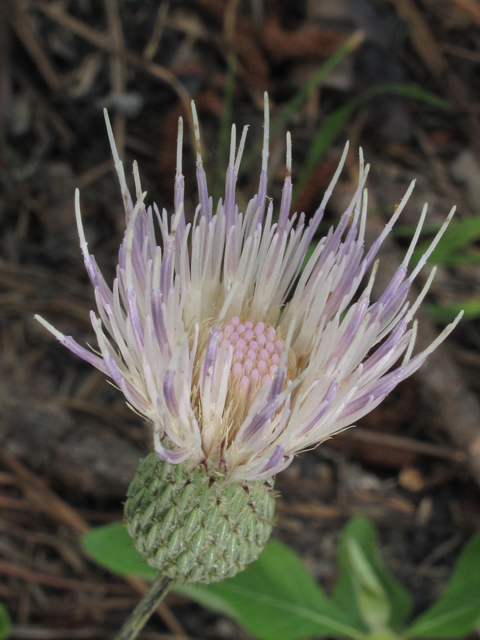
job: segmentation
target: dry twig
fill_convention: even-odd
[[[41,41],[38,36],[33,20],[23,6],[23,2],[13,2],[12,12],[10,17],[11,23],[13,28],[25,47],[29,52],[33,60],[37,66],[45,81],[52,90],[56,90],[61,84],[61,79],[53,65]]]

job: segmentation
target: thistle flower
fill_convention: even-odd
[[[375,408],[400,382],[415,372],[452,330],[460,316],[426,349],[413,357],[416,328],[414,316],[434,277],[434,269],[414,305],[407,302],[408,291],[450,222],[454,209],[411,274],[406,271],[426,216],[426,205],[405,258],[378,301],[371,303],[370,296],[377,267],[375,255],[404,208],[413,189],[412,183],[383,231],[368,251],[363,248],[368,196],[364,187],[368,172],[360,152],[359,184],[350,204],[337,225],[320,240],[308,261],[304,262],[346,158],[348,147],[318,209],[307,223],[304,214],[290,216],[292,194],[290,137],[287,133],[287,173],[278,211],[267,196],[269,113],[266,98],[262,165],[258,190],[242,213],[235,202],[236,183],[247,131],[245,126],[237,151],[235,129],[233,125],[224,199],[219,201],[214,212],[203,167],[198,120],[192,104],[195,127],[199,203],[192,223],[187,223],[184,208],[184,178],[182,174],[182,119],[179,123],[173,216],[145,204],[136,162],[133,168],[137,203],[133,205],[107,116],[107,127],[122,194],[127,224],[112,290],[108,286],[87,246],[76,192],[76,212],[80,244],[97,303],[98,315],[90,312],[100,353],[92,353],[38,318],[70,350],[109,376],[124,394],[129,405],[152,424],[155,455],[147,457],[131,487],[127,511],[129,529],[149,562],[177,577],[180,554],[192,547],[208,549],[208,538],[192,543],[199,530],[196,522],[191,535],[170,540],[201,503],[198,494],[217,483],[211,497],[227,519],[230,504],[235,496],[239,513],[254,500],[240,497],[256,489],[261,495],[253,509],[263,523],[257,532],[251,522],[235,544],[239,547],[248,539],[255,548],[253,553],[235,550],[235,571],[229,559],[218,570],[218,558],[211,560],[205,581],[231,575],[258,554],[271,531],[271,478],[289,465],[296,453],[314,446],[351,425]],[[198,565],[198,556],[188,558],[182,578],[204,580],[206,573]],[[159,511],[158,504],[167,478],[175,493]],[[202,487],[195,499],[183,496],[188,486]],[[231,517],[231,535],[238,523],[239,514]],[[161,243],[156,240],[155,221],[160,229]],[[366,285],[362,284],[370,266],[374,265]],[[176,520],[181,502],[184,515]],[[166,516],[173,508],[172,523]],[[218,546],[218,534],[210,539]]]

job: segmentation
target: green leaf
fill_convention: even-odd
[[[7,611],[4,606],[0,602],[0,640],[3,640],[7,638],[11,627],[11,622]]]
[[[190,598],[205,606],[235,619],[253,635],[262,640],[297,640],[314,636],[331,635],[362,640],[364,634],[357,628],[345,622],[344,612],[328,599],[304,567],[299,557],[282,544],[271,541],[255,563],[251,564],[234,578],[210,585],[175,585],[173,590]],[[120,522],[103,526],[93,530],[82,537],[82,545],[89,555],[101,565],[120,575],[133,575],[147,579],[154,579],[158,573],[146,564],[133,546],[127,531]]]
[[[340,543],[339,558],[340,576],[334,591],[334,602],[343,610],[345,618],[352,624],[365,626],[365,609],[362,613],[362,604],[358,599],[358,581],[361,580],[362,563],[368,565],[368,578],[364,575],[365,589],[368,585],[368,579],[376,592],[381,599],[379,585],[388,602],[390,609],[387,621],[389,627],[394,630],[398,630],[411,611],[412,605],[411,596],[391,575],[385,567],[379,553],[376,533],[370,522],[364,518],[354,518],[346,526]],[[358,548],[361,550],[361,558],[359,562]],[[352,549],[356,549],[356,558],[352,553]],[[375,583],[372,578],[372,573],[375,578]],[[367,606],[364,601],[363,607]]]
[[[384,630],[388,627],[388,622],[390,618],[391,608],[388,597],[382,585],[368,559],[362,549],[353,537],[347,535],[346,541],[349,557],[352,578],[354,585],[359,611],[368,628],[373,631]]]
[[[453,253],[441,260],[444,265],[456,266],[454,265],[476,265],[480,264],[480,254],[476,252],[464,249],[463,248],[461,253]]]
[[[396,634],[391,631],[387,629],[388,630],[383,630],[375,632],[367,636],[364,640],[402,640]]]
[[[350,637],[359,640],[365,637],[363,631],[345,620],[345,612],[336,606],[322,591],[304,567],[299,557],[285,546],[275,541],[270,541],[256,562],[252,564],[232,579],[207,586],[200,585],[180,587],[180,592],[211,608],[231,615],[254,636],[262,640],[292,640],[329,635],[338,638]],[[210,600],[212,595],[217,598],[218,606]]]
[[[100,565],[119,575],[130,575],[149,580],[153,580],[158,575],[158,571],[148,565],[134,547],[132,540],[125,527],[122,523],[113,523],[93,529],[82,537],[81,543],[85,551]]]
[[[480,239],[480,214],[472,217],[459,220],[453,220],[437,246],[434,250],[429,260],[432,264],[439,264],[448,263],[451,259],[456,251],[460,250],[472,243]],[[430,245],[429,241],[423,243],[417,248],[412,256],[411,265],[417,264],[421,257]]]
[[[401,635],[405,638],[458,638],[470,632],[480,621],[480,534],[477,534],[466,544],[456,564],[453,576],[438,600],[423,614],[417,618],[407,630]]]

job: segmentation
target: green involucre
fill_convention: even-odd
[[[202,465],[190,470],[187,463],[173,465],[159,459],[153,452],[141,462],[128,491],[128,499],[125,505],[125,516],[128,531],[134,541],[135,547],[150,565],[172,578],[185,582],[199,582],[207,584],[233,576],[258,557],[271,533],[275,503],[272,481],[229,482],[221,472],[208,470]]]

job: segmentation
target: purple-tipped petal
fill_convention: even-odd
[[[440,239],[453,212],[413,271],[406,271],[426,215],[425,208],[406,257],[377,302],[369,303],[377,262],[366,285],[362,283],[381,246],[407,202],[413,183],[369,251],[365,253],[364,242],[367,206],[365,183],[368,172],[360,152],[359,185],[339,222],[321,239],[303,270],[304,261],[346,159],[348,145],[330,186],[307,226],[304,214],[290,216],[292,194],[290,138],[287,134],[287,169],[279,211],[268,197],[269,111],[266,99],[264,139],[258,191],[241,212],[236,200],[236,183],[246,135],[244,128],[237,152],[234,126],[223,200],[214,204],[209,196],[201,152],[200,129],[194,107],[193,112],[199,206],[193,211],[185,210],[185,186],[182,168],[183,122],[179,123],[173,213],[145,204],[136,163],[134,173],[137,203],[133,206],[108,119],[107,124],[128,227],[119,250],[116,276],[111,291],[88,248],[76,193],[76,214],[81,249],[99,312],[91,316],[101,355],[88,351],[44,321],[40,320],[68,349],[109,376],[122,391],[128,403],[152,424],[154,445],[158,456],[174,465],[187,460],[192,467],[198,464],[226,473],[231,480],[267,479],[290,464],[294,454],[349,426],[378,405],[397,384],[416,371],[459,321],[459,317],[424,351],[412,357],[416,333],[414,316],[430,285],[432,274],[412,306],[406,301],[413,281]]]

